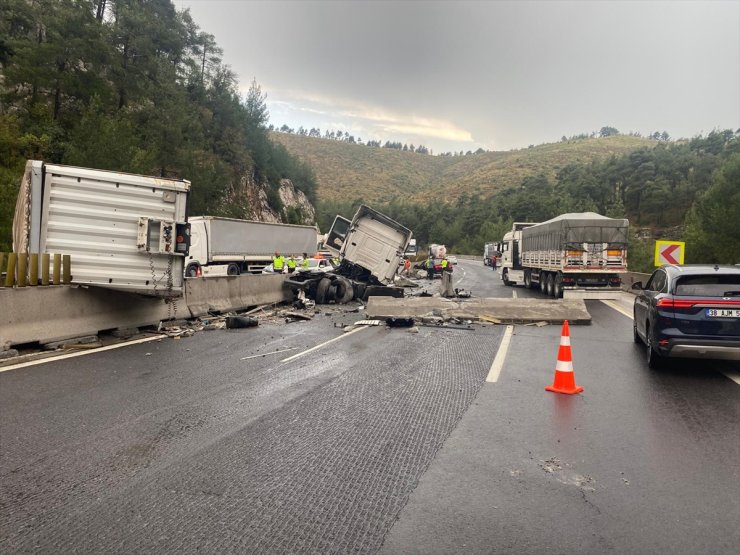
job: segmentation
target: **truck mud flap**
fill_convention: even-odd
[[[375,296],[382,296],[398,298],[404,298],[404,292],[403,288],[398,287],[380,286],[368,286],[362,298],[363,301],[367,302],[368,298]]]

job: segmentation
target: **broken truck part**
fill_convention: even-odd
[[[349,302],[354,299],[366,300],[370,297],[377,296],[403,297],[403,288],[391,286],[401,260],[412,236],[411,231],[397,222],[367,206],[361,205],[351,221],[338,215],[328,233],[325,246],[341,260],[336,270],[324,273],[315,271],[302,272],[287,279],[285,283],[297,295],[300,290],[320,304]]]

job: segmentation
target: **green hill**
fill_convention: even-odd
[[[463,156],[434,156],[385,148],[370,147],[340,141],[274,132],[271,137],[285,146],[289,153],[310,164],[315,172],[318,184],[317,195],[320,200],[329,201],[351,200],[360,197],[369,203],[387,203],[393,200],[428,201],[439,200],[454,201],[464,193],[487,198],[498,191],[520,184],[525,177],[543,174],[553,180],[559,170],[571,164],[585,164],[656,144],[654,140],[622,135],[600,138],[571,140],[519,150],[503,152],[488,152]]]

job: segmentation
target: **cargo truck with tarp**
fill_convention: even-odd
[[[189,227],[185,220],[190,181],[170,179],[28,161],[21,182],[13,223],[13,251],[28,255],[44,253],[69,255],[71,260],[71,283],[154,296],[173,297],[182,296],[184,260],[189,248]],[[30,276],[30,280],[38,280],[40,276]]]
[[[613,219],[592,212],[564,214],[542,223],[515,223],[512,230],[505,235],[502,245],[504,250],[502,258],[502,279],[505,285],[521,284],[529,288],[538,288],[550,297],[559,298],[567,291],[619,291],[621,286],[621,274],[627,272],[628,221],[624,219]]]

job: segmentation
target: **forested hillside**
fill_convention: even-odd
[[[332,201],[349,198],[361,191],[366,201],[386,203],[395,200],[451,202],[464,195],[487,197],[496,192],[520,184],[523,179],[542,174],[553,180],[561,169],[572,164],[586,164],[642,148],[649,148],[659,143],[655,140],[625,135],[612,135],[595,138],[584,137],[515,151],[491,152],[480,150],[463,155],[429,155],[416,152],[282,132],[274,132],[271,137],[285,145],[290,153],[311,164],[315,171],[319,199]]]
[[[401,199],[373,205],[412,229],[422,245],[432,242],[445,243],[455,253],[480,253],[485,242],[499,240],[514,221],[543,221],[563,213],[579,211],[594,211],[613,217],[628,217],[634,233],[644,228],[645,241],[634,240],[631,246],[630,263],[633,269],[647,271],[652,265],[652,240],[656,237],[687,241],[687,263],[709,262],[740,263],[740,167],[740,133],[727,130],[680,142],[663,142],[596,161],[570,163],[551,175],[543,173],[526,176],[507,188],[485,196],[463,192],[452,202],[445,202],[444,197],[421,202]],[[336,213],[351,215],[356,205],[367,200],[364,195],[367,190],[358,189],[344,200],[322,200],[319,206],[319,222],[323,229]]]
[[[0,0],[0,251],[9,249],[12,214],[19,180],[26,159],[161,176],[180,177],[192,181],[189,214],[210,214],[242,217],[248,213],[242,190],[246,182],[269,183],[268,201],[280,213],[279,179],[287,178],[314,201],[315,183],[310,167],[289,155],[283,146],[270,140],[267,130],[268,115],[261,89],[254,81],[246,99],[241,98],[236,77],[221,59],[222,52],[213,36],[201,31],[188,12],[178,12],[170,0]]]

